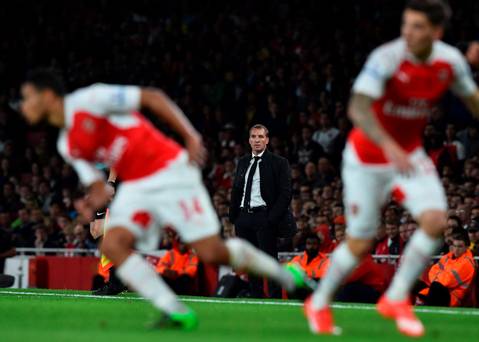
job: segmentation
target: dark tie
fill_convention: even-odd
[[[251,195],[252,185],[253,179],[257,166],[258,163],[261,158],[255,155],[254,160],[254,161],[250,169],[247,180],[245,192],[244,207],[244,208],[249,209],[250,209]]]

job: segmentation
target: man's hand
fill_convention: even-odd
[[[408,175],[413,172],[414,168],[412,164],[409,159],[407,152],[402,149],[398,144],[391,140],[384,143],[382,147],[386,157],[399,171],[402,175]]]
[[[203,144],[201,136],[198,134],[189,137],[185,141],[186,148],[188,152],[190,162],[196,164],[200,167],[202,167],[205,165],[207,157],[207,151]]]

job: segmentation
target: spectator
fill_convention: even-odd
[[[0,229],[0,273],[1,275],[4,271],[4,267],[6,258],[12,257],[15,256],[16,252],[13,242],[11,233],[3,229]]]
[[[184,243],[176,241],[173,248],[167,251],[165,255],[160,259],[157,265],[157,272],[162,276],[165,281],[177,294],[184,295],[194,295],[196,291],[196,280],[198,269],[198,258],[195,253],[184,244]]]
[[[399,234],[398,224],[394,221],[390,221],[385,224],[385,230],[386,238],[382,241],[376,246],[375,254],[384,255],[400,255],[404,244]]]
[[[296,252],[305,250],[306,238],[308,236],[312,233],[308,220],[308,216],[304,215],[297,219],[297,230],[293,238],[293,250]]]
[[[478,129],[475,125],[470,125],[465,129],[457,133],[457,138],[462,144],[465,148],[465,157],[470,158],[475,155],[479,152],[479,134]]]
[[[336,177],[334,168],[331,163],[327,158],[320,158],[318,162],[318,170],[317,183],[316,181],[317,186],[322,186],[320,187],[326,186],[331,184],[331,183],[335,178]]]
[[[332,252],[336,246],[336,245],[332,239],[330,229],[328,224],[324,223],[320,223],[317,227],[313,229],[313,232],[317,234],[321,241],[320,251],[323,253],[327,254]]]
[[[3,209],[4,210],[10,212],[14,212],[19,210],[22,206],[18,195],[16,194],[14,184],[10,182],[6,182],[3,186],[3,188],[2,197],[0,202]]]
[[[479,221],[473,220],[475,221],[471,221],[471,223],[468,227],[467,231],[470,242],[469,248],[474,256],[479,256]]]
[[[403,247],[406,245],[413,234],[418,227],[416,222],[412,221],[411,221],[404,223],[399,226],[399,233],[400,239],[403,243]]]
[[[77,223],[76,225],[75,223],[73,230],[73,234],[74,238],[73,243],[74,248],[83,249],[96,249],[97,247],[95,243],[89,239],[88,240],[88,235],[89,229],[85,228],[85,226],[79,223]]]
[[[297,151],[297,153],[294,157],[297,162],[302,165],[306,165],[309,162],[317,163],[320,157],[324,155],[324,152],[322,148],[319,144],[312,140],[312,130],[310,126],[306,126],[302,128],[301,142]]]
[[[336,246],[342,241],[343,241],[345,236],[346,224],[345,219],[343,215],[340,215],[336,216],[333,222],[334,224],[333,228],[334,236],[334,242]]]
[[[305,176],[303,181],[302,183],[312,188],[316,187],[317,177],[317,173],[316,164],[312,162],[308,162],[305,166],[304,171]]]
[[[11,223],[11,228],[13,235],[14,241],[16,246],[20,246],[25,247],[31,245],[32,229],[31,231],[33,225],[30,218],[30,214],[28,209],[24,208],[18,210],[18,215],[16,220]]]
[[[295,263],[301,267],[308,276],[309,278],[317,280],[321,278],[325,273],[329,266],[329,260],[326,254],[321,253],[320,250],[321,241],[317,234],[311,234],[306,236],[305,243],[305,251],[300,255],[294,257],[291,261],[291,263]]]
[[[465,152],[464,145],[458,140],[457,139],[456,134],[456,129],[454,124],[448,124],[446,130],[446,135],[445,133],[446,138],[444,143],[445,147],[450,149],[454,154],[459,161],[463,161],[465,158]]]
[[[291,202],[291,208],[292,214],[295,219],[297,221],[302,214],[303,203],[299,197],[293,197],[292,201]]]
[[[428,273],[427,279],[423,285],[425,287],[419,293],[418,297],[425,305],[434,306],[460,306],[474,278],[475,270],[475,265],[472,253],[468,248],[470,242],[466,232],[460,228],[454,230],[452,239],[453,243],[451,252],[445,255],[435,264],[431,268]]]
[[[333,151],[333,143],[335,139],[339,134],[339,130],[332,126],[331,119],[326,113],[322,113],[320,117],[320,128],[313,134],[312,138],[316,143],[320,144],[325,153],[331,155]]]
[[[383,267],[374,261],[371,255],[367,255],[357,267],[355,271],[350,275],[345,284],[338,292],[335,298],[335,300],[343,302],[368,303],[376,303],[380,296],[385,290],[389,280],[387,274],[385,274]]]
[[[221,233],[223,238],[226,239],[232,238],[236,237],[235,229],[233,224],[230,221],[228,216],[223,216],[222,218],[221,216],[221,221],[222,229]]]

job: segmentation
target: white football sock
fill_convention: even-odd
[[[151,265],[140,256],[136,254],[131,254],[125,261],[124,263],[117,268],[117,276],[127,285],[137,292],[146,299],[150,300],[155,307],[160,310],[167,313],[182,312],[187,312],[188,310],[186,306],[179,302],[176,295],[161,278],[155,271]]]
[[[257,249],[252,245],[246,241],[238,238],[234,238],[226,241],[226,246],[229,252],[230,258],[230,265],[236,268],[250,272],[260,276],[265,276],[279,283],[283,287],[289,291],[294,290],[295,284],[292,275],[281,266],[278,261],[265,253]]]
[[[312,305],[314,309],[319,310],[329,305],[332,300],[334,294],[343,281],[351,272],[359,262],[358,258],[352,254],[347,244],[343,241],[334,251],[331,256],[330,268],[328,269],[326,274],[321,280],[318,288],[313,295],[312,300]]]
[[[402,258],[400,266],[395,275],[386,293],[387,298],[394,301],[404,301],[408,296],[412,287],[429,261],[431,256],[435,253],[442,239],[433,238],[427,235],[422,229],[418,229],[413,235],[407,245]]]

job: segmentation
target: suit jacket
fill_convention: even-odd
[[[291,175],[291,171],[287,159],[272,153],[266,149],[259,164],[260,174],[260,187],[261,195],[268,208],[268,221],[269,225],[277,229],[278,237],[289,237],[293,235],[296,228],[294,219],[289,209],[292,196]],[[231,222],[234,223],[239,215],[244,186],[246,181],[245,175],[250,164],[251,153],[240,158],[236,170],[232,188],[230,209],[229,213]]]

